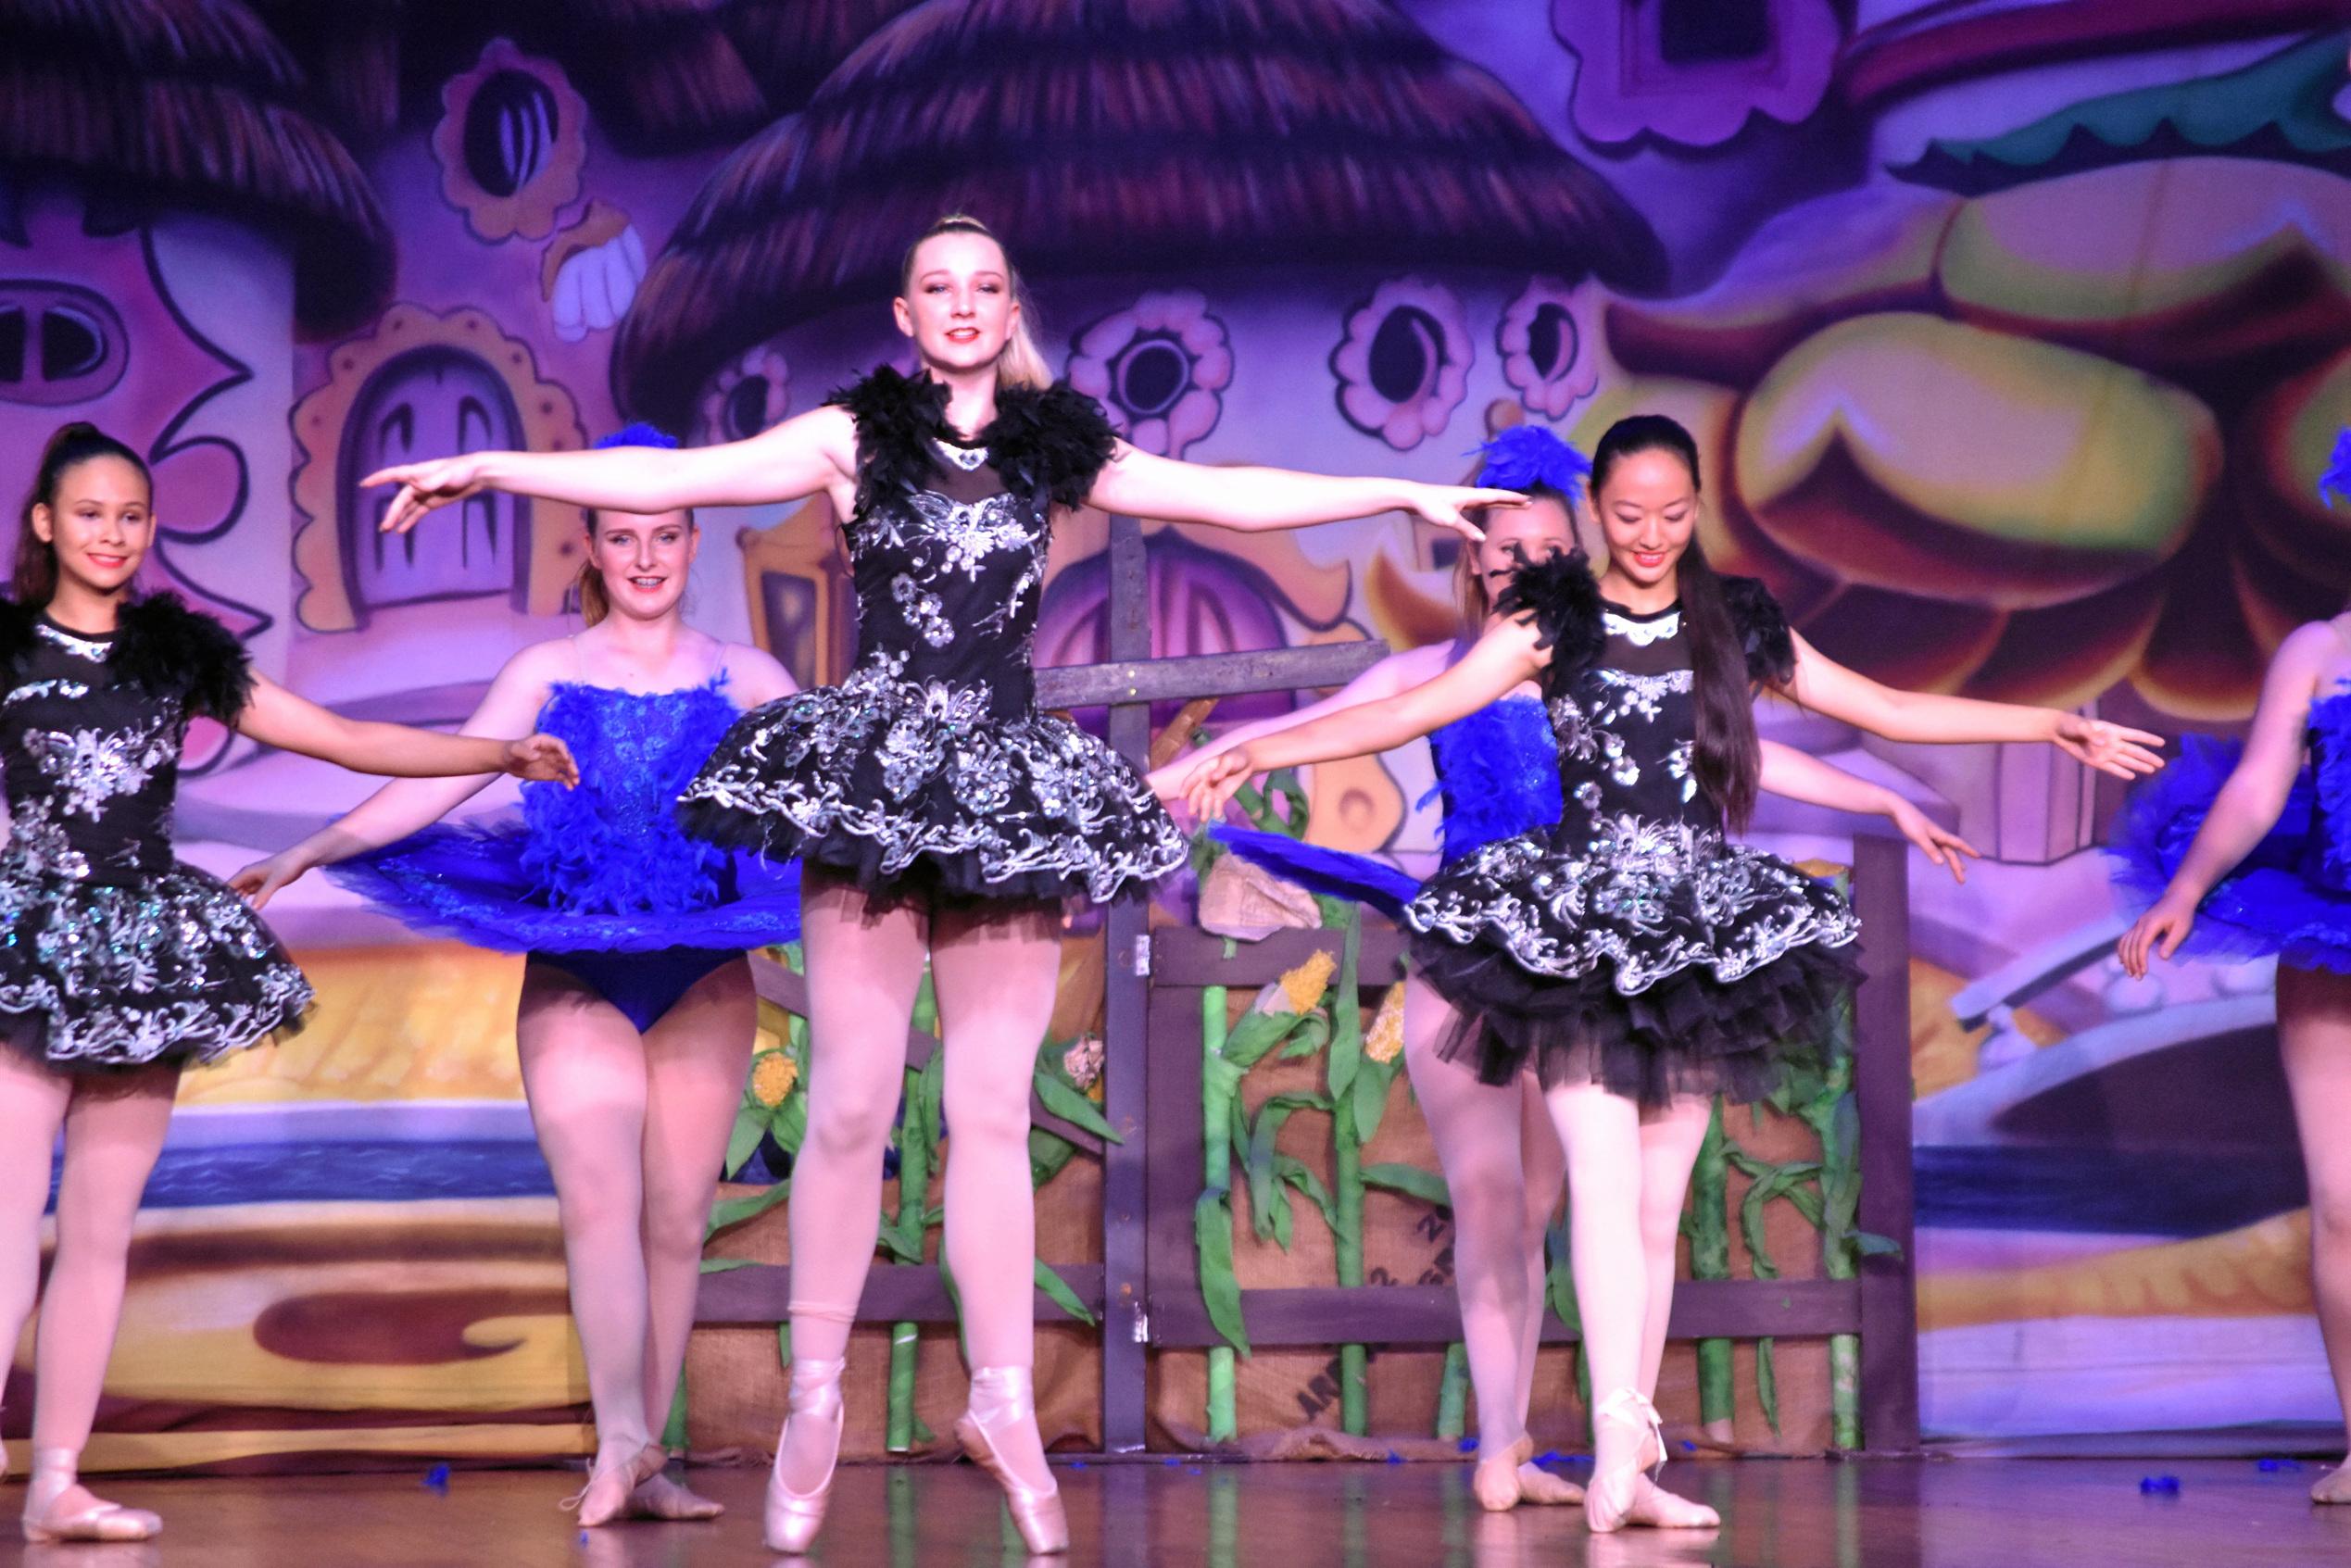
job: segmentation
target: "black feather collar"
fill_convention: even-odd
[[[1063,507],[1080,506],[1115,449],[1115,433],[1095,401],[1061,383],[1046,388],[999,387],[995,418],[976,437],[1010,492]],[[861,515],[882,501],[926,487],[937,462],[932,443],[956,441],[946,417],[948,387],[928,376],[910,377],[886,366],[826,399],[848,409],[858,427],[858,508]]]
[[[163,591],[124,602],[119,612],[119,630],[107,661],[117,679],[153,696],[179,699],[187,712],[233,723],[250,699],[253,681],[247,651],[219,620],[189,608],[177,594]],[[0,672],[12,677],[36,645],[41,610],[12,600],[0,600]]]

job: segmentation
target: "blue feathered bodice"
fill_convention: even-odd
[[[2351,687],[2313,702],[2305,736],[2310,759],[2295,780],[2276,825],[2206,897],[2182,952],[2211,959],[2238,960],[2274,955],[2294,966],[2351,972]],[[2125,907],[2137,913],[2160,897],[2243,753],[2242,743],[2189,734],[2177,759],[2135,789],[2107,834],[2114,878]]]
[[[1563,811],[1554,741],[1543,703],[1534,696],[1506,696],[1432,732],[1428,738],[1437,784],[1419,804],[1442,799],[1441,861],[1448,863],[1490,842],[1557,824]]]
[[[537,727],[566,741],[579,765],[580,784],[570,791],[552,784],[525,784],[521,816],[486,828],[437,826],[332,869],[330,874],[411,925],[509,951],[650,951],[672,947],[747,948],[793,941],[798,935],[798,864],[774,865],[685,836],[676,822],[676,799],[739,714],[724,695],[723,676],[698,687],[649,695],[569,682],[553,685]]]
[[[676,799],[739,714],[716,682],[667,694],[641,694],[573,683],[555,684],[538,720],[538,728],[565,741],[578,764],[581,783],[571,790],[550,783],[522,785],[523,866],[552,905],[585,914],[687,910],[714,903],[718,878],[730,860],[726,850],[685,836],[676,824]]]

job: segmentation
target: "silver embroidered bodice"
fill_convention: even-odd
[[[171,869],[170,822],[185,720],[180,701],[117,684],[107,664],[112,639],[70,633],[44,619],[34,629],[32,649],[0,701],[0,757],[5,757],[9,827],[6,847],[0,849],[0,873],[106,884],[126,882]]]

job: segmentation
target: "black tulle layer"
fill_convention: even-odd
[[[1460,1019],[1440,1046],[1440,1054],[1473,1068],[1485,1083],[1506,1084],[1531,1066],[1545,1086],[1592,1084],[1654,1108],[1682,1097],[1723,1094],[1735,1103],[1750,1103],[1772,1093],[1787,1046],[1815,1030],[1860,980],[1857,944],[1800,946],[1733,982],[1721,982],[1704,965],[1683,968],[1628,996],[1616,990],[1606,966],[1565,979],[1530,973],[1500,947],[1482,942],[1465,947],[1434,935],[1415,935],[1409,948],[1417,972],[1453,1007]]]

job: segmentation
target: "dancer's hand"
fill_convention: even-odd
[[[1470,510],[1525,508],[1531,498],[1518,491],[1445,485],[1415,485],[1410,496],[1411,509],[1425,521],[1458,533],[1473,543],[1484,540],[1484,532],[1465,515]]]
[[[557,782],[570,789],[579,783],[578,768],[566,744],[557,736],[542,733],[506,744],[501,770],[517,778],[533,782]]]
[[[1193,762],[1180,782],[1179,790],[1196,820],[1205,824],[1221,821],[1226,806],[1252,775],[1262,771],[1252,759],[1251,746],[1241,746]]]
[[[471,454],[459,457],[394,466],[375,471],[361,481],[362,489],[393,483],[401,486],[378,524],[382,533],[407,533],[429,510],[469,497],[484,489],[479,458]]]
[[[1949,871],[1957,884],[1966,884],[1965,859],[1981,858],[1980,852],[1964,839],[1932,821],[1909,801],[1893,795],[1886,809],[1886,815],[1907,840],[1924,853],[1931,862]]]
[[[2059,715],[2052,741],[2068,755],[2088,766],[2127,781],[2156,772],[2165,764],[2156,749],[2163,746],[2163,738],[2156,734],[2065,712]]]
[[[263,908],[276,892],[298,878],[310,868],[310,862],[297,847],[244,867],[227,879],[227,886],[245,897],[250,907],[258,910]]]
[[[2176,900],[2167,894],[2134,922],[2118,942],[2117,953],[2124,971],[2134,979],[2144,979],[2148,972],[2150,952],[2169,961],[2191,932],[2196,915],[2195,904]]]

